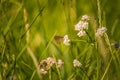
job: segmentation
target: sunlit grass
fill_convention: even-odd
[[[120,78],[119,73],[120,75],[120,52],[119,27],[120,17],[119,19],[120,11],[119,0],[112,1],[104,0],[51,0],[53,1],[47,0],[33,0],[29,1],[25,0],[1,0],[0,3],[0,80],[119,80]],[[75,26],[81,19],[83,15],[87,15],[90,17],[88,29],[84,29],[86,34],[80,38],[77,34],[80,32],[75,30]],[[107,31],[101,36],[96,36],[95,34],[98,28],[102,27],[106,27]],[[52,63],[52,67],[49,62],[49,61],[44,64],[41,64],[42,59],[47,61],[48,58],[52,58],[56,61]],[[68,35],[68,39],[71,41],[66,41],[68,45],[65,44],[64,39],[64,35]],[[58,62],[59,59],[63,61],[62,65],[59,69]],[[73,62],[74,60],[78,60],[76,67]],[[83,20],[84,23],[87,20]],[[43,72],[39,71],[43,69]],[[115,3],[115,5],[112,4]]]

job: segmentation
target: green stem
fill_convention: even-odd
[[[23,38],[28,31],[32,26],[35,21],[36,21],[39,16],[40,15],[41,15],[45,7],[44,6],[34,18],[31,23],[27,30],[26,30],[20,38],[20,39],[24,39]]]
[[[51,80],[51,68],[49,71],[49,80]]]
[[[57,65],[57,62],[55,62],[55,65],[58,73],[59,79],[60,80],[62,80],[62,77],[59,69]],[[54,58],[55,60],[55,55],[53,53],[52,55]]]
[[[31,80],[33,80],[33,78],[36,72],[36,70],[34,70],[30,79]]]
[[[106,42],[109,47],[110,52],[113,60],[115,64],[117,64],[116,58],[112,50],[110,42],[107,34],[105,32],[104,38],[105,36],[105,40]],[[118,65],[116,65],[116,66],[117,66]]]
[[[69,76],[67,80],[71,80],[73,76],[74,76],[76,72],[73,72],[70,76],[70,78]]]
[[[83,68],[81,68],[82,71],[88,80],[89,80],[89,77],[86,70]]]
[[[92,38],[87,31],[85,31],[91,43],[92,42],[93,42]]]
[[[101,16],[101,11],[100,0],[97,0],[98,13],[99,25],[99,27],[102,27],[102,23]]]
[[[74,39],[75,40],[71,40],[71,42],[81,42],[86,43],[88,42],[84,40]]]
[[[56,35],[57,31],[56,30],[48,43],[46,47],[41,54],[40,58],[39,56],[39,62],[41,58],[45,55],[47,55],[45,53],[50,45],[52,41],[53,40],[55,35]]]
[[[97,74],[97,78],[96,76],[97,79],[95,80],[99,80],[99,75],[101,66],[101,62],[100,55],[96,52],[98,52],[98,46],[96,41],[95,44],[96,45],[94,45],[96,53],[97,63],[97,70],[96,68]]]
[[[107,66],[105,71],[101,79],[102,80],[104,80],[104,78],[109,69],[112,59],[111,57],[109,64],[108,62],[108,66]]]

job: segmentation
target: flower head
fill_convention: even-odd
[[[83,15],[81,19],[78,23],[78,24],[75,25],[75,30],[78,31],[79,31],[77,35],[80,37],[86,35],[85,29],[86,30],[88,30],[88,24],[89,26],[88,20],[90,19],[88,15]]]
[[[90,17],[87,15],[83,15],[81,19],[82,20],[88,20],[86,21],[90,20]]]
[[[75,25],[75,30],[79,31],[82,30],[87,30],[88,28],[88,22],[84,21],[79,21],[79,23]]]
[[[88,29],[88,22],[84,22],[82,25],[82,28],[86,30]]]
[[[86,34],[86,32],[81,30],[82,31],[79,31],[77,35],[80,37],[87,35]]]
[[[39,65],[39,69],[41,74],[46,74],[48,70],[52,67],[55,62],[55,59],[51,57],[49,57],[46,59],[41,60],[40,64]]]
[[[63,38],[64,42],[63,40],[63,43],[68,46],[70,45],[69,41],[70,43],[70,38],[69,40],[68,35],[65,35]]]
[[[47,74],[47,70],[45,70],[42,68],[41,70],[40,68],[40,73],[43,74]]]
[[[51,57],[49,57],[45,60],[47,60],[47,64],[51,67],[55,62],[55,59]]]
[[[78,31],[82,30],[83,29],[79,23],[75,25],[75,30]]]
[[[83,65],[76,59],[74,59],[73,64],[74,67],[81,67]]]
[[[44,59],[43,61],[42,59],[39,65],[39,72],[42,74],[46,74],[47,72],[47,70],[49,70],[47,61]]]
[[[58,59],[57,65],[59,69],[60,68],[61,68],[64,63],[61,59]]]
[[[102,28],[98,28],[96,33],[94,34],[97,36],[103,36],[103,34],[107,31],[106,27],[100,27]]]
[[[43,61],[42,59],[39,65],[39,68],[43,68],[47,70],[48,70],[48,65],[47,60],[44,59]]]

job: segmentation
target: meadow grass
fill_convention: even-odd
[[[110,0],[112,1],[106,0],[29,0],[31,1],[25,0],[0,0],[0,80],[120,80],[120,50],[119,38],[120,36],[119,32],[120,20],[120,11],[119,0]],[[77,33],[81,30],[76,31],[75,26],[80,20],[84,22],[89,23],[88,29],[83,29],[85,32],[85,36]],[[107,29],[102,36],[96,36],[96,30],[104,27]],[[82,20],[83,15],[89,15],[89,21],[85,20]],[[67,36],[65,39],[65,34]]]

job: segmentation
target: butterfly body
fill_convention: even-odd
[[[61,44],[63,40],[63,37],[61,36],[55,36],[54,38],[57,44]]]

